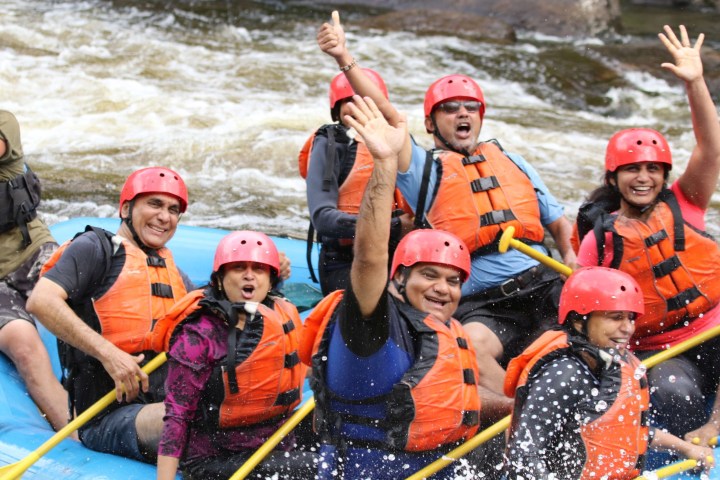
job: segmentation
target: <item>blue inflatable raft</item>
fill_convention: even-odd
[[[22,460],[52,436],[53,432],[40,414],[27,392],[15,368],[4,356],[0,354],[0,467]],[[154,466],[86,449],[80,443],[66,439],[45,455],[26,471],[22,478],[41,480],[144,480],[156,478],[156,471]],[[205,285],[210,276],[214,252],[219,240],[229,232],[224,230],[180,225],[169,245],[180,268],[186,272],[197,286]],[[291,259],[293,276],[284,283],[283,292],[305,313],[320,297],[318,286],[310,280],[310,273],[306,264],[306,243],[302,240],[273,237],[279,249]],[[61,243],[84,230],[86,225],[93,225],[115,232],[120,222],[115,218],[78,218],[54,225],[51,229],[54,236]],[[56,373],[59,378],[60,370],[57,360],[56,339],[40,325],[40,332],[53,360]],[[665,478],[680,480],[700,477],[696,475],[685,473]],[[707,480],[720,480],[720,467],[709,476]],[[313,264],[317,266],[317,252],[313,248]],[[305,398],[311,393],[306,385]]]

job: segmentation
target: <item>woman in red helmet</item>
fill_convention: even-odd
[[[545,333],[519,356],[510,362],[505,382],[505,393],[515,399],[505,456],[505,479],[540,480],[545,478],[631,480],[642,472],[645,452],[649,448],[668,450],[699,461],[708,469],[712,464],[712,450],[706,446],[696,446],[661,430],[648,427],[649,392],[644,367],[628,349],[637,321],[642,318],[644,310],[643,294],[635,280],[626,273],[603,267],[586,267],[577,271],[568,278],[561,293],[559,311],[560,327]]]
[[[350,285],[346,291],[336,291],[321,302],[305,322],[300,353],[302,360],[312,365],[311,385],[317,402],[314,425],[323,440],[319,473],[321,479],[397,479],[421,468],[458,443],[470,438],[479,427],[480,402],[477,385],[478,375],[473,347],[460,325],[452,316],[460,298],[461,286],[469,274],[470,256],[467,248],[459,238],[447,232],[432,230],[416,230],[404,237],[396,249],[388,276],[391,204],[397,170],[397,153],[407,134],[406,127],[391,128],[372,102],[353,97],[352,117],[345,118],[364,138],[373,156],[374,168],[363,198],[358,218]],[[447,478],[451,471],[433,478]]]
[[[144,339],[156,320],[163,317],[186,292],[187,285],[166,244],[174,235],[180,218],[189,203],[186,185],[178,173],[163,167],[150,167],[135,171],[127,179],[121,192],[119,206],[120,226],[115,233],[91,227],[60,247],[44,266],[42,275],[28,301],[28,308],[60,341],[60,356],[71,403],[70,411],[80,414],[114,388],[118,401],[79,429],[79,436],[84,445],[91,449],[154,463],[163,413],[163,371],[149,377],[139,367],[152,358],[153,353]]]
[[[222,480],[230,477],[277,429],[300,402],[306,369],[299,360],[297,352],[301,322],[296,307],[273,290],[279,280],[280,266],[279,254],[272,240],[264,234],[251,231],[236,231],[221,239],[216,251],[210,285],[190,293],[156,326],[156,349],[167,351],[169,367],[166,384],[164,428],[159,446],[158,479],[174,479],[179,466],[193,478]],[[314,478],[316,467],[313,453],[293,452],[294,435],[289,435],[256,471],[271,476],[278,473],[281,478]]]
[[[335,123],[322,126],[307,140],[299,155],[299,166],[301,175],[306,178],[308,207],[311,221],[308,242],[312,241],[313,228],[321,245],[318,269],[322,293],[326,295],[335,290],[348,288],[356,221],[362,196],[372,171],[372,158],[360,135],[349,135],[349,129],[342,119],[348,112],[347,105],[355,92],[342,71],[332,79],[329,90],[330,110],[332,119]],[[411,210],[406,205],[400,193],[396,191],[393,204],[394,214],[391,223],[391,242],[394,246],[411,226]],[[368,77],[387,98],[388,92],[384,82],[378,73],[370,69],[364,69]]]
[[[636,326],[632,348],[643,357],[678,343],[720,324],[720,250],[715,242],[705,231],[705,215],[720,174],[720,126],[716,109],[704,80],[700,50],[703,40],[702,33],[692,47],[684,26],[680,26],[680,39],[667,25],[660,38],[676,62],[661,64],[685,83],[691,111],[696,144],[685,171],[668,187],[667,182],[672,163],[669,145],[659,132],[645,128],[622,130],[611,138],[607,147],[605,185],[593,192],[578,216],[578,231],[583,237],[578,256],[580,265],[604,265],[627,272],[637,279],[644,292],[646,313]],[[714,398],[720,376],[720,339],[713,339],[653,369],[648,376],[653,390],[653,412],[658,423],[677,435],[698,436],[703,443],[720,432],[720,404],[717,399],[708,422],[703,414],[708,398]],[[691,415],[675,415],[678,408],[697,414]]]

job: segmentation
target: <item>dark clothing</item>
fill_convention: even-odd
[[[338,205],[340,187],[350,174],[354,166],[359,143],[347,137],[347,127],[340,124],[322,126],[316,133],[312,148],[306,179],[307,189],[307,201],[312,225],[317,233],[318,240],[322,246],[320,254],[319,273],[321,288],[324,296],[337,289],[346,289],[349,285],[350,267],[352,260],[352,244],[355,234],[357,215],[341,210]],[[334,162],[331,181],[324,181],[326,162],[328,158],[328,135],[333,135],[334,145],[333,158]],[[391,223],[391,245],[397,244],[401,233],[401,224],[399,218],[392,218]]]
[[[702,426],[708,418],[704,413],[715,398],[720,378],[720,338],[715,337],[688,351],[659,364],[648,371],[648,379],[651,386],[651,421],[654,426],[666,429],[672,434],[682,438],[685,434]],[[645,359],[660,352],[658,351],[640,352],[639,358]],[[704,412],[698,415],[678,415],[678,411],[685,412]]]
[[[499,362],[504,368],[513,357],[521,353],[524,349],[544,332],[557,324],[557,315],[559,304],[559,297],[563,284],[562,278],[548,267],[539,265],[524,272],[503,284],[478,293],[462,297],[455,316],[463,325],[473,322],[479,322],[485,325],[496,334],[504,347],[504,352]]]

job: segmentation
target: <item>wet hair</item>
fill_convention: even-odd
[[[582,329],[579,331],[582,335],[587,336],[587,325],[589,318],[589,314],[581,314],[573,310],[568,313],[565,320],[564,325],[572,331],[574,332],[578,332],[575,327],[575,323],[579,321],[582,325]]]

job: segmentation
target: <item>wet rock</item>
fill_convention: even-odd
[[[451,24],[449,29],[441,33],[448,34],[457,34],[467,28],[473,29],[471,22],[466,19],[465,14],[472,14],[500,20],[517,29],[537,31],[545,34],[559,36],[585,36],[613,30],[617,27],[620,13],[619,0],[588,0],[581,2],[574,0],[555,0],[551,2],[543,0],[457,0],[441,3],[436,0],[329,0],[323,3],[331,5],[347,5],[362,4],[363,6],[402,11],[414,9],[427,10],[430,15],[441,15],[436,12],[456,12],[463,14],[461,23]]]
[[[443,11],[423,9],[413,9],[393,12],[365,19],[356,23],[362,28],[375,28],[388,31],[406,31],[424,35],[443,35],[453,31],[456,36],[470,40],[511,43],[516,40],[515,32],[512,26],[502,20],[474,14],[451,11]],[[457,27],[462,24],[462,28]]]

